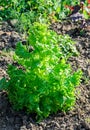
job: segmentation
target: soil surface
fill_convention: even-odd
[[[79,68],[83,71],[83,76],[82,81],[80,85],[77,89],[77,94],[79,91],[79,95],[77,95],[77,98],[75,107],[73,110],[66,113],[58,112],[57,114],[51,115],[47,118],[39,123],[35,123],[33,116],[34,115],[27,115],[23,110],[19,112],[14,111],[8,100],[7,93],[4,91],[0,91],[0,130],[90,130],[90,31],[89,26],[85,29],[82,32],[79,28],[78,29],[76,24],[73,24],[69,22],[67,22],[62,24],[60,23],[55,23],[50,27],[53,29],[59,34],[69,34],[76,43],[76,47],[78,51],[81,54],[77,57],[73,57],[69,58],[69,62],[72,66],[74,70],[78,70],[76,69]],[[2,22],[4,23],[0,23],[0,79],[3,77],[7,77],[7,76],[6,72],[8,63],[13,63],[12,58],[16,44],[19,41],[23,41],[20,39],[22,39],[20,35],[16,32],[15,31],[7,22]]]

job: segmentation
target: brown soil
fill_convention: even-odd
[[[65,34],[63,33],[69,34],[72,38],[72,39],[76,41],[76,47],[80,54],[78,57],[71,57],[69,60],[74,70],[77,70],[77,68],[81,68],[83,72],[83,76],[81,84],[77,89],[77,93],[80,92],[80,93],[77,97],[75,108],[73,110],[66,113],[57,112],[59,113],[52,115],[51,115],[46,119],[42,121],[39,123],[35,123],[33,116],[34,115],[27,115],[23,110],[19,112],[14,111],[8,100],[7,93],[4,91],[0,91],[0,130],[90,130],[90,34],[89,27],[86,29],[81,33],[80,29],[77,28],[77,26],[71,23],[65,23],[64,22],[63,27],[61,23],[54,23],[51,28],[53,28],[57,33],[62,34],[60,33]],[[14,30],[11,26],[6,23],[8,22],[3,22],[0,26],[0,79],[5,76],[6,77],[7,76],[6,71],[8,63],[13,63],[12,59],[11,57],[15,48],[16,43],[21,40],[21,39],[20,35],[16,32]],[[8,52],[8,56],[7,54]]]

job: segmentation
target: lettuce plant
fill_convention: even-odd
[[[0,88],[4,89],[8,92],[8,96],[11,103],[16,110],[20,110],[24,108],[27,112],[32,113],[36,113],[37,117],[41,118],[46,117],[48,117],[50,113],[55,113],[59,110],[61,111],[65,111],[69,110],[74,106],[75,102],[75,87],[79,85],[81,76],[82,74],[80,70],[76,72],[72,72],[71,66],[68,64],[66,64],[66,61],[63,56],[63,53],[59,46],[58,35],[54,32],[48,29],[46,25],[35,23],[30,30],[29,33],[28,43],[33,47],[33,51],[31,52],[30,53],[28,47],[19,42],[17,45],[14,58],[18,63],[20,65],[18,66],[9,65],[7,73],[8,73],[9,77],[8,82],[4,77],[0,82]]]

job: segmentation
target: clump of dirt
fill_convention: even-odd
[[[20,35],[16,32],[15,32],[13,28],[9,25],[8,24],[7,22],[3,22],[0,27],[0,50],[5,49],[9,50],[7,49],[11,48],[15,48],[17,42],[21,40],[21,39]]]
[[[71,57],[68,62],[72,65],[73,69],[76,70],[79,68],[83,71],[83,76],[81,84],[77,89],[76,93],[77,97],[75,108],[73,110],[66,113],[58,112],[57,114],[51,115],[46,119],[42,121],[39,123],[35,123],[33,116],[35,115],[27,115],[24,111],[24,110],[17,112],[14,110],[8,100],[7,93],[4,91],[0,91],[0,130],[90,130],[90,30],[86,29],[84,31],[82,36],[80,33],[81,30],[80,29],[79,31],[76,25],[77,24],[71,26],[72,23],[67,23],[63,25],[63,28],[61,23],[54,23],[51,28],[55,30],[58,34],[69,34],[72,38],[72,39],[76,41],[76,47],[80,54],[78,57]],[[8,56],[6,53],[3,53],[3,49],[5,49],[5,47],[7,52],[10,48],[12,50],[14,49],[17,42],[17,41],[21,40],[21,39],[20,35],[16,32],[14,30],[11,26],[6,23],[4,23],[4,25],[0,26],[0,56],[0,78],[6,76],[6,71],[8,62],[9,63],[13,63],[11,56],[12,54]],[[16,35],[12,35],[13,32]],[[14,45],[14,46],[11,45],[15,44]],[[76,31],[77,29],[77,32],[74,31]]]

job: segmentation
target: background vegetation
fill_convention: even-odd
[[[44,23],[53,22],[57,20],[57,19],[59,20],[66,17],[66,16],[70,10],[64,6],[67,5],[74,5],[77,0],[71,1],[73,0],[57,0],[59,1],[55,0],[11,0],[7,1],[5,0],[1,0],[1,4],[0,5],[2,8],[0,11],[0,17],[6,20],[14,19],[18,19],[18,23],[19,22],[17,25],[18,27],[18,24],[20,28],[19,29],[23,28],[25,31],[30,26],[30,23],[33,23],[35,21]],[[29,24],[27,24],[28,22]]]

